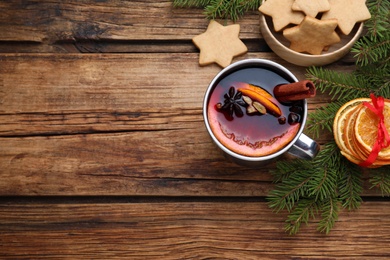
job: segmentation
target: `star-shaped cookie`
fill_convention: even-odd
[[[306,52],[315,55],[319,55],[325,47],[340,41],[338,34],[334,31],[337,26],[337,20],[335,19],[324,20],[324,21],[308,16],[306,16],[302,23],[297,26],[283,30],[284,37],[288,39],[291,43],[290,48],[298,52]]]
[[[292,10],[292,5],[294,2],[294,0],[268,0],[263,2],[261,6],[259,7],[259,11],[264,14],[272,17],[273,24],[274,26],[274,30],[277,32],[281,30],[285,27],[290,24],[299,24],[303,20],[305,16],[302,12],[297,12]]]
[[[295,0],[292,6],[292,10],[297,11],[302,11],[307,15],[314,17],[316,17],[319,12],[323,12],[331,10],[330,9],[330,5],[328,0]]]
[[[200,49],[199,65],[207,65],[215,62],[222,67],[225,67],[229,65],[234,57],[243,54],[247,52],[247,48],[245,44],[239,39],[239,34],[240,28],[239,24],[224,26],[213,20],[211,20],[206,31],[206,32],[196,36],[192,39],[193,43]]]
[[[324,13],[321,19],[323,20],[328,19],[338,19],[338,25],[340,29],[343,34],[348,35],[352,30],[356,22],[361,22],[366,20],[371,17],[370,13],[365,3],[367,0],[329,0],[331,8],[328,12]]]

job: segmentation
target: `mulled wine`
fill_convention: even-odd
[[[305,106],[303,100],[288,102],[280,102],[275,96],[273,92],[274,88],[279,85],[294,82],[294,80],[287,75],[283,75],[280,71],[275,70],[268,66],[259,66],[243,67],[239,68],[230,72],[215,83],[208,98],[207,109],[207,118],[211,129],[214,135],[225,147],[234,152],[245,156],[256,157],[269,155],[275,153],[288,145],[297,134],[301,127]]]

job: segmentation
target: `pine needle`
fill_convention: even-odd
[[[329,233],[334,226],[341,208],[352,210],[358,209],[362,202],[361,193],[363,192],[362,169],[342,156],[335,142],[325,144],[319,154],[310,162],[310,166],[298,159],[297,163],[285,162],[278,162],[276,170],[273,174],[277,182],[274,190],[270,192],[269,201],[269,206],[277,211],[285,210],[289,213],[286,222],[286,231],[295,235],[299,230],[302,223],[307,223],[320,211],[320,220],[317,227],[319,232]],[[354,46],[353,50],[357,59],[356,64],[356,70],[351,73],[344,73],[320,67],[312,67],[307,69],[306,77],[315,83],[318,91],[329,94],[332,100],[329,104],[318,109],[309,115],[307,123],[307,128],[309,132],[318,137],[321,131],[328,131],[332,134],[334,117],[341,106],[352,99],[363,97],[369,97],[370,93],[390,99],[390,5],[388,1],[377,1],[369,0],[368,5],[373,18],[367,22],[368,34],[361,38]],[[390,195],[390,165],[368,170],[372,187],[379,189],[383,196]]]
[[[365,83],[364,78],[360,77],[353,73],[348,73],[338,72],[333,70],[325,69],[321,67],[312,67],[307,70],[306,77],[315,83],[318,90],[324,93],[328,93],[333,100],[345,101],[364,96],[369,96],[370,90]]]
[[[258,9],[260,5],[260,0],[173,0],[173,7],[186,7],[188,8],[193,7],[200,8],[200,7],[204,8],[204,13],[207,19],[229,19],[234,22],[241,18],[246,12],[250,11],[254,11]]]
[[[301,199],[297,205],[288,216],[286,221],[285,230],[291,235],[297,234],[301,226],[301,224],[308,224],[308,223],[310,219],[314,219],[316,215],[318,212],[318,206],[316,201],[315,200],[307,199]]]
[[[321,220],[319,222],[317,231],[328,234],[334,226],[336,221],[337,221],[338,217],[339,210],[338,199],[334,197],[332,197],[325,200],[324,200],[320,206],[322,212],[321,216]]]
[[[336,113],[339,109],[342,106],[343,102],[336,101],[329,104],[324,107],[316,109],[314,112],[310,113],[310,114],[307,121],[307,129],[308,133],[310,133],[316,138],[318,138],[323,130],[327,130],[330,132],[334,131],[333,130],[333,123],[335,116]]]
[[[173,5],[174,7],[183,8],[183,7],[190,8],[194,8],[192,7],[199,8],[203,8],[210,4],[211,0],[173,0]]]
[[[344,158],[342,158],[339,171],[340,173],[340,177],[338,185],[339,189],[339,195],[343,208],[350,210],[355,210],[359,208],[361,204],[362,200],[360,195],[363,191],[362,183],[363,185],[362,177],[362,173],[356,165],[351,163]]]
[[[390,166],[384,166],[379,168],[370,170],[370,174],[371,178],[370,177],[371,188],[377,188],[381,191],[382,195],[383,196],[387,195],[388,197],[390,194]]]

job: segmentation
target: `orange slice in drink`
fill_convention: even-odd
[[[273,102],[271,98],[267,97],[267,95],[261,93],[261,92],[253,90],[249,88],[239,88],[238,91],[242,92],[242,94],[249,97],[254,101],[256,101],[260,103],[266,108],[268,112],[276,116],[277,117],[281,116],[282,113],[280,108]]]
[[[275,136],[268,140],[259,140],[253,143],[251,143],[246,140],[238,140],[233,132],[232,134],[220,124],[210,123],[214,126],[219,125],[220,129],[213,129],[213,132],[217,138],[223,145],[231,150],[236,153],[251,157],[257,157],[269,155],[274,153],[282,149],[291,142],[291,141],[296,135],[300,127],[299,123],[291,126],[283,133],[279,135]]]
[[[271,100],[275,99],[274,98],[269,92],[258,86],[252,84],[246,83],[242,83],[242,87],[241,85],[240,88],[248,89],[253,91]]]

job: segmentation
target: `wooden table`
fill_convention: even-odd
[[[390,202],[365,183],[364,202],[357,212],[342,212],[336,225],[328,236],[316,231],[316,221],[302,228],[298,235],[290,236],[283,231],[286,212],[274,213],[267,205],[266,196],[273,187],[270,171],[275,165],[259,170],[240,167],[226,161],[207,135],[202,118],[202,99],[209,82],[222,69],[216,65],[198,67],[199,50],[190,42],[193,37],[205,31],[208,23],[200,9],[173,9],[171,1],[87,1],[0,1],[0,257],[8,259],[42,258],[106,259],[110,258],[151,259],[258,259],[347,258],[376,259],[390,257]],[[239,21],[241,28],[240,36],[249,49],[248,53],[235,59],[264,58],[278,62],[290,69],[300,79],[304,79],[305,69],[283,61],[269,50],[259,33],[258,12],[251,12]],[[355,63],[350,55],[328,67],[341,71],[352,71]],[[320,94],[309,103],[310,111],[329,102],[328,95]],[[328,133],[317,140],[322,144],[333,138]]]

